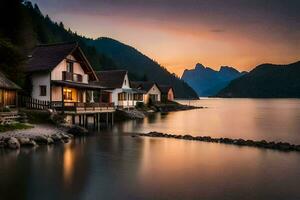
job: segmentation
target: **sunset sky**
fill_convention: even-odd
[[[110,37],[133,46],[180,76],[185,68],[190,69],[198,63],[217,69],[222,65],[233,66],[240,70],[249,70],[261,63],[287,63],[300,60],[300,0],[294,0],[177,0],[56,0],[34,0],[33,3],[37,3],[43,13],[47,14],[55,21],[62,21],[66,27],[70,27],[74,31],[91,38]]]

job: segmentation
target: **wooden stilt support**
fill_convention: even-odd
[[[75,125],[75,115],[72,115],[72,125]]]
[[[106,116],[106,125],[108,128],[109,120],[109,113],[107,111]]]
[[[85,115],[85,127],[88,128],[88,115]]]
[[[98,132],[100,132],[101,122],[100,124],[101,114],[100,113],[96,114],[98,115]]]
[[[94,114],[93,117],[93,128],[95,131],[96,127],[96,114]]]

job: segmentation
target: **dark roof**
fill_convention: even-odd
[[[127,71],[125,70],[111,70],[109,71],[97,71],[96,74],[98,78],[97,84],[98,84],[103,87],[112,88],[122,88]]]
[[[168,85],[159,85],[159,87],[161,91],[161,93],[165,93],[164,94],[168,93],[170,89],[173,90],[174,93],[173,87],[172,89],[172,86]]]
[[[131,83],[131,87],[134,88],[146,91],[147,93],[153,86],[154,85],[158,86],[155,82],[150,82],[136,81],[132,81]],[[159,86],[158,88],[160,90]]]
[[[71,42],[67,43],[61,43],[41,45],[36,46],[33,51],[31,55],[29,55],[29,59],[25,69],[26,73],[27,72],[46,71],[50,71],[52,70],[64,59],[70,54],[74,54],[74,58],[75,57],[82,62],[81,63],[84,69],[87,74],[92,75],[96,78],[95,74],[90,64],[83,53],[79,46],[77,42]]]
[[[17,90],[21,89],[18,85],[13,82],[6,77],[5,74],[3,74],[0,70],[0,88],[2,89],[6,89]]]

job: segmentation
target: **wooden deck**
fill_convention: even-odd
[[[50,106],[58,111],[59,111],[63,112],[67,114],[91,114],[100,113],[115,112],[115,107],[113,103],[89,103],[69,102],[52,102],[52,106]]]
[[[115,105],[112,103],[88,103],[72,102],[52,101],[51,103],[48,101],[43,101],[35,99],[28,97],[20,97],[19,99],[19,103],[20,107],[22,107],[30,109],[41,110],[54,109],[59,112],[63,112],[67,114],[89,114],[106,113],[115,112]]]

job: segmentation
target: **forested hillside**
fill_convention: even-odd
[[[23,86],[23,78],[22,67],[26,61],[28,53],[38,44],[77,41],[85,53],[92,66],[97,70],[117,69],[124,68],[129,70],[129,74],[132,79],[137,80],[145,79],[153,76],[152,72],[156,71],[157,82],[168,83],[172,84],[176,91],[178,97],[196,97],[195,92],[186,84],[152,61],[153,71],[151,70],[151,66],[146,70],[143,71],[141,67],[133,66],[129,67],[129,65],[135,64],[134,62],[128,63],[120,62],[117,57],[113,56],[109,52],[100,51],[94,47],[86,44],[89,41],[93,41],[70,30],[66,30],[62,22],[58,23],[51,20],[48,15],[43,15],[37,5],[33,5],[29,1],[15,0],[5,0],[1,2],[0,43],[0,69],[4,71],[12,80]],[[125,60],[131,60],[125,50],[122,49],[118,52],[123,56]],[[152,60],[143,55],[145,59],[150,61]],[[109,49],[113,49],[114,47],[105,46]]]
[[[134,73],[136,80],[140,80],[155,81],[158,83],[166,85],[172,85],[175,91],[176,97],[186,97],[193,98],[197,97],[197,96],[193,89],[175,75],[169,72],[155,61],[140,52],[136,49],[132,47],[110,38],[99,38],[95,40],[88,40],[88,44],[95,47],[98,52],[105,55],[111,59],[115,62],[117,66],[122,66],[122,68]]]
[[[258,66],[247,74],[239,78],[232,81],[227,87],[220,91],[217,96],[221,97],[256,98],[300,98],[300,61],[297,62],[286,65],[263,64]]]

